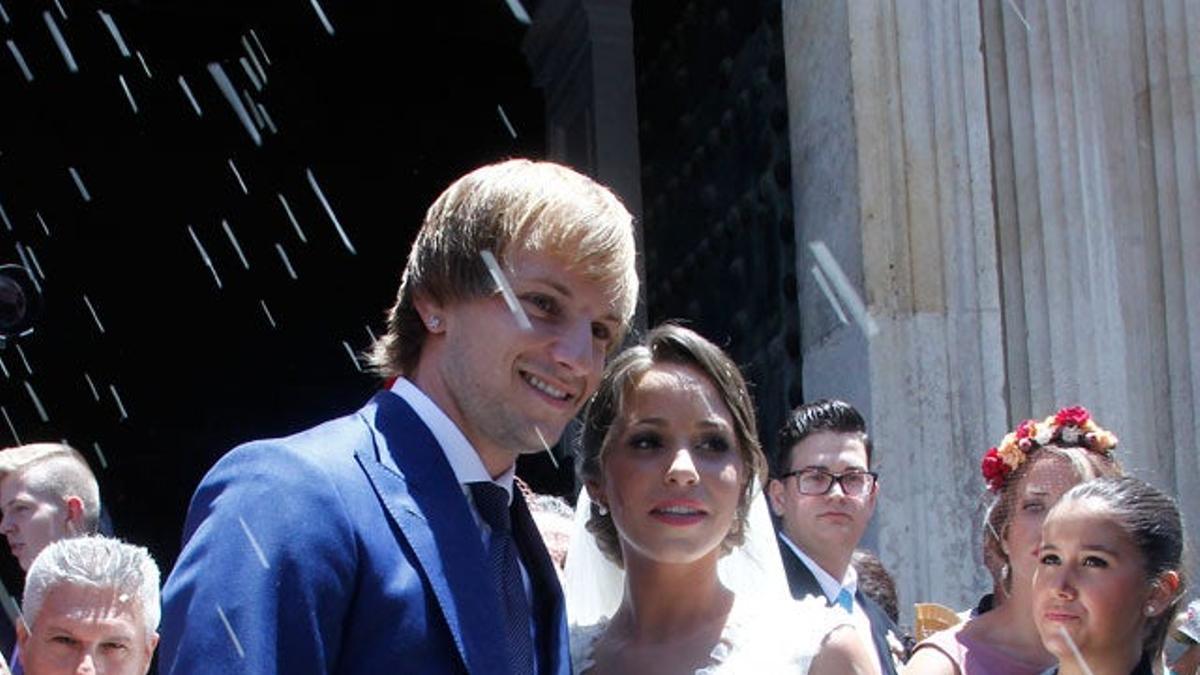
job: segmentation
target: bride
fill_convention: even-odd
[[[611,673],[871,673],[875,667],[865,644],[820,601],[797,603],[790,597],[760,487],[766,463],[758,442],[752,402],[738,368],[719,348],[686,328],[666,324],[650,331],[643,344],[624,351],[611,362],[585,415],[578,470],[585,489],[577,509],[577,528],[567,560],[566,590],[574,672],[595,675]]]

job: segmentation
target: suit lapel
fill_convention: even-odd
[[[883,675],[897,675],[892,657],[891,647],[888,643],[887,638],[888,631],[896,631],[896,626],[879,605],[859,591],[856,594],[856,599],[867,615],[871,625],[872,639],[875,649],[879,656],[883,671]]]
[[[795,553],[787,543],[777,536],[777,540],[791,592],[793,598],[799,600],[809,596],[816,596],[830,604],[813,573]]]
[[[829,605],[834,605],[827,598],[814,574],[795,553],[788,544],[779,537],[778,542],[792,595],[797,600],[811,595],[819,597]],[[891,655],[891,650],[886,638],[889,629],[894,630],[895,626],[879,606],[858,591],[855,598],[866,613],[871,625],[872,642],[883,669],[883,675],[897,675]]]
[[[377,448],[357,450],[357,459],[393,521],[418,560],[423,575],[435,597],[468,672],[493,672],[497,663],[507,663],[506,646],[498,636],[504,635],[500,605],[487,565],[481,537],[461,489],[441,449],[426,426],[403,400],[389,392],[380,392],[359,414],[374,431]]]

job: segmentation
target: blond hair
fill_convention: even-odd
[[[638,290],[632,217],[612,191],[573,170],[553,163],[516,159],[478,168],[455,181],[430,206],[409,255],[395,303],[388,313],[386,334],[375,345],[369,359],[375,372],[387,377],[411,373],[417,362],[427,333],[413,300],[419,293],[443,303],[476,298],[496,291],[481,252],[490,250],[503,264],[515,251],[551,252],[589,279],[602,283],[622,324],[613,345],[620,343],[635,309]]]
[[[29,489],[62,498],[77,497],[83,502],[83,527],[85,532],[92,533],[98,530],[101,506],[98,483],[85,458],[75,449],[63,443],[35,443],[0,450],[0,482],[12,475],[19,475],[24,478]]]

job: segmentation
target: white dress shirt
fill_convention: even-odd
[[[508,493],[511,505],[515,472],[515,463],[508,471],[493,479],[488,472],[477,452],[456,424],[440,409],[436,403],[407,379],[399,376],[391,387],[391,391],[402,398],[416,413],[421,420],[429,429],[442,450],[470,506],[473,515],[486,543],[491,530],[477,512],[468,484],[476,482],[492,482],[501,487]]]
[[[851,623],[866,642],[868,648],[873,657],[878,672],[884,672],[875,648],[870,620],[857,597],[857,572],[853,565],[849,565],[841,581],[837,580],[806,554],[781,531],[779,537],[796,555],[815,577],[829,604],[836,605],[837,599],[843,588],[847,590],[853,599],[853,609],[850,615]]]
[[[403,377],[397,377],[390,391],[403,399],[414,411],[431,432],[447,459],[465,497],[473,517],[480,530],[485,550],[489,548],[492,530],[479,514],[468,484],[476,482],[491,482],[503,488],[508,494],[510,504],[512,503],[515,472],[515,462],[511,468],[493,480],[477,452],[456,424],[440,409],[436,403],[410,381]],[[525,564],[518,554],[523,584],[527,599],[531,597],[531,581]],[[531,633],[536,656],[538,644],[534,616],[536,610],[530,601]],[[535,664],[539,664],[540,659],[535,658]]]

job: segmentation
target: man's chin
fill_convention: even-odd
[[[562,434],[562,429],[556,429],[551,433],[544,431],[544,427],[535,427],[535,432],[524,440],[521,454],[534,454],[547,452],[556,445]]]
[[[821,531],[815,536],[811,537],[812,541],[823,549],[856,549],[861,534],[858,530],[851,527],[836,527],[824,522]]]

